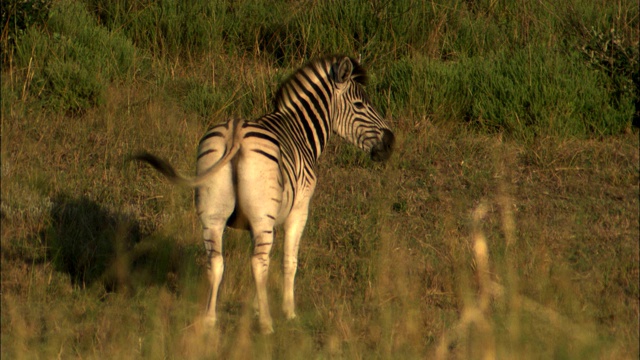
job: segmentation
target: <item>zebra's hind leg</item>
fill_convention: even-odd
[[[203,240],[208,259],[207,266],[207,273],[210,285],[210,290],[207,303],[204,322],[212,327],[217,323],[216,307],[219,288],[224,271],[223,250],[223,234],[227,221],[233,213],[236,204],[235,193],[233,183],[232,165],[228,164],[221,168],[205,183],[195,189],[195,202],[197,213],[203,228]],[[201,141],[198,152],[197,173],[202,174],[217,163],[225,152],[225,146],[226,137],[216,135],[224,132],[224,126],[218,126],[206,134]]]
[[[258,227],[252,231],[254,239],[254,249],[251,261],[253,274],[256,286],[256,298],[259,320],[260,329],[263,334],[269,334],[273,333],[272,319],[270,313],[266,284],[267,280],[270,261],[270,253],[273,242],[273,224],[270,226]]]
[[[217,222],[219,223],[207,224],[211,227],[205,227],[203,231],[203,239],[208,259],[207,266],[207,272],[210,284],[210,291],[207,303],[205,318],[205,323],[212,328],[217,323],[216,308],[218,292],[224,270],[224,264],[222,252],[222,239],[225,223],[223,222]]]
[[[284,225],[285,234],[284,243],[284,261],[283,259],[284,275],[283,302],[282,307],[285,317],[289,320],[296,318],[294,295],[294,282],[297,269],[299,244],[307,219],[307,210],[305,209],[302,211],[292,211]]]

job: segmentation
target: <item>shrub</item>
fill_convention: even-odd
[[[443,62],[420,58],[404,59],[389,67],[376,87],[375,93],[390,97],[391,110],[395,117],[405,113],[425,115],[441,121],[466,122],[482,132],[499,132],[524,139],[530,139],[538,135],[554,135],[572,137],[584,137],[617,134],[628,128],[634,111],[633,96],[627,96],[620,101],[614,92],[608,91],[614,80],[590,68],[577,53],[565,54],[547,51],[544,47],[501,53],[489,58],[476,57],[464,58],[454,62]],[[378,99],[384,105],[385,100]]]
[[[66,111],[72,113],[79,113],[101,103],[104,97],[104,92],[109,83],[121,79],[126,79],[135,66],[135,50],[131,42],[119,33],[110,32],[97,24],[81,3],[73,2],[61,2],[52,8],[45,26],[31,27],[16,43],[15,62],[18,67],[27,68],[26,80],[31,93],[37,96],[43,106],[55,111]]]
[[[177,56],[196,57],[208,50],[218,49],[222,35],[221,18],[224,8],[220,1],[182,1],[172,0],[156,2],[143,2],[132,0],[87,0],[85,2],[92,13],[96,15],[102,25],[114,32],[121,32],[140,49],[148,52],[157,59],[172,58]]]
[[[2,57],[3,65],[6,64],[10,57],[10,50],[15,44],[16,39],[20,36],[32,25],[43,25],[49,17],[49,11],[51,7],[51,0],[33,0],[27,1],[7,0],[2,2],[0,14],[0,23],[4,28],[2,34]]]

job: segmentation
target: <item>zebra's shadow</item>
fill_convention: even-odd
[[[114,213],[95,201],[83,196],[75,198],[61,192],[53,197],[50,212],[50,224],[42,231],[41,236],[47,247],[48,256],[56,270],[68,274],[73,284],[81,287],[90,286],[96,283],[102,283],[107,291],[126,289],[131,286],[129,279],[131,270],[131,251],[142,238],[139,222],[124,214]]]

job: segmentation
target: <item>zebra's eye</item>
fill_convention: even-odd
[[[353,103],[355,104],[354,105],[356,109],[364,109],[365,107],[365,106],[362,102],[358,101],[357,101]]]

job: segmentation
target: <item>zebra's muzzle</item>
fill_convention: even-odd
[[[371,152],[371,159],[375,161],[383,161],[387,160],[390,156],[392,152],[395,141],[395,136],[391,131],[387,129],[383,129],[382,132],[383,132],[381,140],[372,147]]]

